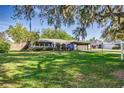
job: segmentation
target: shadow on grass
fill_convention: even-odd
[[[114,82],[116,80],[111,77],[110,73],[116,70],[123,69],[124,65],[124,64],[120,62],[118,54],[103,54],[97,53],[77,52],[60,52],[62,53],[54,52],[37,52],[39,53],[33,52],[34,53],[26,52],[18,53],[11,53],[1,57],[3,61],[0,60],[0,67],[2,68],[0,72],[1,73],[0,77],[3,79],[0,79],[0,85],[2,86],[3,84],[10,83],[15,83],[15,87],[62,87],[99,87],[99,84],[101,84],[102,85],[100,87],[110,87],[119,86],[119,88],[121,84],[117,79],[115,85],[109,84],[111,82],[106,83],[106,81],[102,83],[100,83],[100,82],[99,78],[103,79],[108,80],[108,78],[113,79]],[[13,71],[22,71],[21,75],[20,73],[17,73],[15,74],[11,77],[7,77],[7,74],[8,70],[5,70],[7,69],[3,67],[4,64],[9,63],[13,63],[13,64],[22,62],[22,64],[27,61],[28,61],[32,63],[32,65],[27,64],[25,65],[17,65],[15,70]],[[76,77],[79,76],[81,77]],[[97,84],[94,83],[96,82]]]

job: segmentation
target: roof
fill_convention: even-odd
[[[74,41],[70,43],[74,43],[78,45],[89,45],[91,43],[87,42],[78,41]]]
[[[64,43],[68,44],[69,43],[73,43],[81,45],[91,44],[87,42],[83,42],[75,40],[69,40],[57,39],[40,39],[36,41],[39,42],[44,42],[57,43],[62,43],[60,44]]]
[[[4,40],[9,43],[14,43],[14,40],[5,32],[0,32],[0,38]]]
[[[39,42],[47,42],[60,43],[69,43],[69,40],[56,39],[40,39],[36,41]]]

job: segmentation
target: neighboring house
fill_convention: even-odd
[[[120,43],[122,42],[118,41],[114,41],[110,42],[103,42],[103,48],[106,49],[120,49]]]
[[[114,43],[110,42],[103,42],[103,49],[111,49],[116,45]]]
[[[112,41],[108,40],[110,41],[105,41],[97,39],[96,40],[94,36],[93,38],[89,39],[90,45],[91,43],[91,48],[94,49],[99,49],[97,48],[106,49],[120,49],[120,42],[121,44],[120,40]]]
[[[14,40],[6,33],[4,33],[5,38],[6,42],[11,43],[9,44],[14,43]]]
[[[15,42],[13,41],[15,40],[11,40],[13,39],[5,32],[0,32],[0,39],[2,39],[6,42],[10,44]]]
[[[90,42],[91,44],[91,48],[96,49],[100,48],[107,49],[120,49],[120,41],[119,40],[108,42],[104,42],[106,41],[102,42],[101,40],[96,39]]]
[[[110,49],[120,49],[120,41],[116,40],[117,41],[105,42],[106,41],[103,42],[99,40],[96,39],[94,42],[91,42],[91,47],[93,48],[97,48]]]

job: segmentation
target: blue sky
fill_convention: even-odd
[[[9,26],[10,25],[16,25],[14,24],[18,22],[24,25],[28,30],[29,28],[29,22],[25,20],[14,20],[11,18],[13,14],[14,10],[13,12],[13,6],[6,6],[0,5],[0,32],[5,31]],[[90,39],[90,38],[94,37],[98,39],[100,38],[101,34],[102,28],[98,28],[97,24],[95,23],[94,22],[93,27],[91,27],[87,28],[87,35],[86,39]],[[42,24],[40,23],[40,19],[37,17],[35,17],[32,21],[32,30],[43,30],[41,29],[50,27],[52,26],[48,26],[47,23]],[[76,27],[77,26],[73,25],[69,27],[62,26],[62,29],[66,31],[68,33],[72,35],[72,29],[73,31]]]

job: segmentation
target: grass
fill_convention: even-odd
[[[33,87],[37,88],[46,87],[44,88],[52,87],[57,88],[61,87],[62,88],[69,87],[73,88],[74,87],[82,88],[89,87],[93,88],[94,87],[120,87],[124,86],[124,80],[116,77],[112,74],[113,72],[121,70],[124,70],[124,62],[120,62],[120,55],[116,53],[102,53],[104,54],[92,52],[94,53],[84,52],[54,52],[42,51],[40,52],[10,52],[7,54],[0,55],[0,87],[14,87],[18,88],[23,87],[29,87],[33,88]]]

